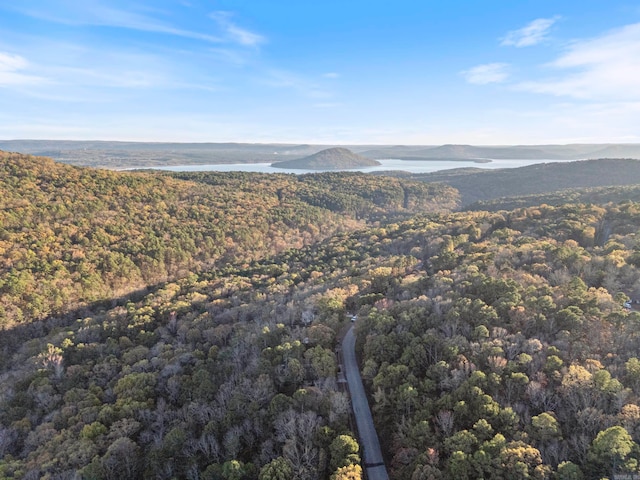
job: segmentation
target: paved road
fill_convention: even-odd
[[[352,325],[342,341],[342,351],[345,371],[351,397],[352,405],[360,438],[360,444],[363,450],[363,464],[369,480],[385,480],[389,479],[381,452],[379,441],[365,393],[355,354],[355,339],[354,328]]]

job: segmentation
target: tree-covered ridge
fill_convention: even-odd
[[[632,185],[640,183],[640,161],[633,159],[600,157],[596,160],[542,163],[518,168],[507,168],[496,170],[486,170],[471,168],[447,170],[423,174],[414,174],[407,178],[429,182],[442,182],[460,191],[462,204],[467,205],[480,201],[485,201],[505,197],[543,194],[571,188],[588,188],[621,185]]]
[[[465,210],[486,210],[490,211],[505,210],[512,210],[517,208],[530,207],[544,204],[556,206],[569,203],[588,203],[600,205],[610,203],[619,203],[627,201],[631,201],[636,202],[640,201],[640,185],[629,185],[625,186],[618,186],[600,187],[576,189],[565,189],[549,193],[541,194],[506,197],[493,200],[480,201],[464,207]]]
[[[395,478],[550,478],[554,470],[559,478],[600,478],[613,472],[637,472],[639,431],[635,412],[640,411],[636,375],[639,313],[621,307],[629,292],[636,295],[640,277],[637,267],[637,232],[640,225],[640,204],[629,204],[604,208],[569,205],[559,208],[545,207],[493,214],[478,213],[474,220],[463,215],[450,216],[447,228],[433,233],[419,250],[424,269],[403,278],[388,277],[378,290],[378,304],[361,308],[359,329],[363,358],[363,375],[368,379],[378,423],[386,440]]]
[[[442,184],[433,184],[401,178],[381,176],[374,176],[351,172],[327,172],[301,175],[285,174],[268,174],[244,172],[200,172],[194,173],[181,172],[170,174],[172,177],[214,185],[231,187],[252,192],[256,190],[256,185],[260,186],[260,192],[271,196],[275,195],[282,199],[297,199],[307,204],[329,210],[335,213],[347,214],[370,221],[377,220],[395,220],[408,217],[417,213],[441,212],[453,210],[458,206],[459,194],[452,188]]]
[[[77,321],[35,325],[27,342],[18,329],[7,333],[0,389],[0,447],[4,449],[0,472],[7,477],[56,478],[78,471],[90,478],[285,478],[349,478],[345,470],[358,470],[359,457],[347,421],[348,403],[336,384],[335,338],[348,313],[356,313],[363,376],[369,387],[374,414],[393,478],[473,479],[478,478],[600,478],[614,471],[636,472],[640,455],[640,363],[638,359],[640,314],[622,306],[640,284],[639,258],[640,203],[599,206],[580,205],[545,206],[500,212],[465,212],[427,216],[333,237],[326,241],[243,266],[228,266],[165,285],[140,301],[89,314]]]
[[[78,473],[84,478],[322,479],[330,477],[337,480],[361,478],[359,447],[350,428],[348,395],[336,383],[335,333],[346,323],[343,303],[358,291],[345,267],[353,257],[345,247],[358,239],[340,238],[319,247],[288,251],[274,261],[264,261],[240,268],[231,267],[165,285],[138,302],[99,311],[65,325],[52,320],[30,329],[36,333],[29,342],[18,342],[19,329],[6,332],[4,350],[13,352],[10,359],[1,362],[0,410],[0,476],[8,478],[58,478]],[[362,258],[359,265],[376,267],[380,260]]]
[[[339,232],[364,227],[369,220],[423,210],[436,210],[454,205],[456,197],[450,187],[414,187],[412,182],[389,181],[394,186],[407,184],[412,191],[407,204],[349,194],[340,195],[341,206],[327,205],[323,199],[331,198],[331,182],[324,180],[309,184],[306,192],[296,193],[299,183],[294,176],[253,174],[242,176],[228,174],[193,176],[193,180],[215,178],[213,183],[184,180],[160,173],[116,172],[67,166],[42,158],[0,152],[0,329],[94,301],[116,297],[150,285],[227,262],[260,258],[291,247],[300,247]],[[386,192],[385,181],[360,175],[351,178],[365,190]]]

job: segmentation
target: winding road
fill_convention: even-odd
[[[369,480],[389,480],[381,451],[379,441],[363,385],[355,353],[355,341],[354,326],[350,327],[342,342],[342,350],[345,372],[349,388],[352,404],[360,439],[360,444],[363,450],[363,465]]]

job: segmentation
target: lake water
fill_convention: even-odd
[[[516,168],[540,163],[557,162],[559,160],[535,159],[524,160],[520,159],[512,160],[492,160],[487,163],[479,163],[472,161],[460,161],[430,160],[420,161],[414,160],[384,159],[379,161],[382,165],[376,166],[345,170],[346,171],[356,171],[366,173],[394,170],[400,170],[412,173],[428,173],[448,169],[472,167],[484,169]],[[319,170],[287,169],[272,167],[270,163],[254,163],[252,164],[223,164],[170,166],[162,167],[152,167],[156,169],[180,172],[192,172],[207,171],[228,172],[235,171],[269,173],[293,173],[298,174],[319,172]]]

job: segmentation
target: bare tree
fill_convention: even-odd
[[[295,477],[304,480],[313,480],[319,478],[320,469],[319,464],[321,453],[319,448],[313,441],[318,428],[322,425],[322,419],[315,413],[310,411],[301,413],[291,409],[282,413],[275,421],[276,440],[283,443],[283,454],[291,463],[295,473]]]

